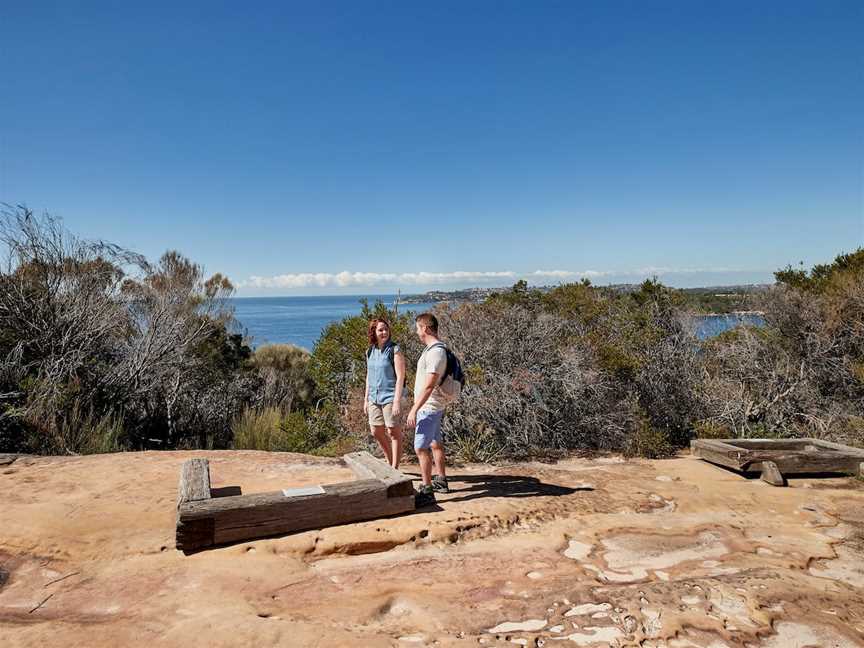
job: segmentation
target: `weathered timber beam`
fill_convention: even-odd
[[[823,446],[846,454],[850,454],[861,457],[864,461],[864,449],[849,446],[837,443],[819,439],[813,439],[809,438],[805,440],[810,444],[817,446]]]
[[[769,461],[775,463],[780,471],[784,474],[830,472],[857,472],[864,454],[861,450],[813,439],[797,439],[793,445],[781,439],[775,443],[770,440],[692,440],[691,447],[693,454],[710,462],[742,471],[762,471],[762,462]],[[749,449],[732,444],[748,443]],[[751,441],[760,447],[752,447]],[[827,450],[820,450],[823,446]]]
[[[801,438],[799,439],[730,439],[723,443],[741,450],[784,450],[791,451],[802,450],[808,445],[813,445],[813,440]]]
[[[282,491],[184,502],[178,510],[177,547],[187,551],[217,544],[221,544],[389,516],[414,510],[414,495],[388,497],[386,486],[376,478],[321,486],[322,493],[288,496]]]
[[[19,455],[12,453],[0,453],[0,466],[9,465],[13,463],[18,459]]]
[[[210,499],[211,495],[210,489],[209,460],[201,458],[193,458],[185,461],[182,466],[178,490],[178,498],[177,503],[178,507],[186,502]]]
[[[763,462],[772,462],[785,474],[803,473],[838,472],[856,472],[860,462],[859,458],[837,452],[823,453],[816,451],[794,451],[774,452],[756,451],[742,456],[742,470],[761,470]]]
[[[388,496],[393,497],[413,495],[413,487],[411,478],[382,461],[377,459],[367,452],[363,451],[343,455],[343,460],[359,479],[378,479],[386,486]]]
[[[774,486],[785,486],[786,482],[776,463],[769,461],[763,461],[762,464],[761,480]]]
[[[695,440],[691,442],[691,449],[692,453],[701,458],[713,463],[740,470],[742,465],[737,456],[738,452],[733,448],[726,449],[719,445],[706,443],[702,440]]]

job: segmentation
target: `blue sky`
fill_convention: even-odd
[[[0,74],[5,86],[0,107],[0,201],[53,212],[82,237],[106,239],[152,256],[176,248],[212,271],[223,271],[241,286],[240,295],[392,292],[472,285],[505,285],[524,275],[536,283],[555,283],[588,274],[598,283],[635,280],[654,273],[673,286],[768,281],[772,270],[792,262],[819,263],[864,244],[864,5],[860,2],[493,2],[127,3],[7,2],[0,21]]]

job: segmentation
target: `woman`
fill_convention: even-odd
[[[382,319],[372,319],[369,325],[368,332],[369,348],[366,353],[367,361],[366,389],[364,403],[364,411],[368,416],[371,432],[381,447],[388,462],[393,468],[398,468],[402,452],[402,431],[400,423],[401,403],[405,378],[405,359],[400,347],[391,340],[389,323]]]

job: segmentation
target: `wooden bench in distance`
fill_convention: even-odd
[[[741,472],[762,472],[764,481],[779,486],[785,483],[784,476],[812,473],[830,473],[863,474],[864,450],[816,439],[700,439],[691,441],[691,452],[709,462],[728,467]]]
[[[359,479],[355,481],[256,494],[211,498],[208,461],[201,459],[186,460],[181,470],[176,531],[176,547],[187,552],[204,547],[390,516],[414,510],[414,496],[410,478],[364,452],[346,455],[345,461]],[[208,492],[203,496],[205,485]]]

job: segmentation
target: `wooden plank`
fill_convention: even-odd
[[[807,451],[793,452],[777,452],[755,451],[743,457],[742,470],[761,470],[763,462],[773,462],[783,474],[807,473],[854,472],[858,469],[859,459],[851,456],[845,456],[839,453],[827,453]]]
[[[837,444],[831,444],[828,452],[821,447],[829,442],[812,439],[798,439],[791,443],[786,440],[758,440],[695,440],[691,442],[691,448],[694,454],[708,461],[742,471],[762,471],[762,462],[769,461],[775,463],[781,472],[786,474],[828,472],[857,472],[861,457],[858,450]],[[738,446],[739,443],[754,446],[748,449]]]
[[[177,505],[178,509],[183,503],[209,499],[211,498],[209,468],[209,460],[201,458],[188,459],[182,464],[178,493]]]
[[[175,536],[175,540],[176,548],[185,552],[213,545],[214,531],[214,522],[213,518],[207,518],[191,520],[183,520],[181,512],[184,503],[178,511]]]
[[[388,496],[395,497],[413,495],[414,491],[411,478],[382,461],[373,457],[370,453],[363,451],[344,455],[343,460],[359,479],[379,479],[386,487]]]
[[[846,454],[849,454],[861,457],[864,461],[864,449],[819,439],[805,439],[813,445],[825,447],[840,451]]]
[[[12,453],[0,453],[0,466],[9,465],[13,463],[18,459],[19,455]]]
[[[322,486],[324,493],[286,497],[282,491],[184,502],[179,508],[178,521],[178,548],[189,550],[206,546],[312,529],[388,516],[414,510],[414,495],[388,497],[386,486],[378,478]]]
[[[764,461],[762,464],[761,480],[774,486],[785,486],[786,483],[781,472],[775,463],[771,461]]]
[[[728,445],[743,450],[772,450],[791,451],[804,450],[807,445],[812,445],[812,441],[807,439],[734,439],[723,441],[724,445]]]
[[[695,440],[691,442],[691,450],[695,455],[708,461],[738,470],[742,468],[742,463],[739,459],[740,454],[745,451],[728,446],[724,449],[723,444],[710,443],[709,440]]]

